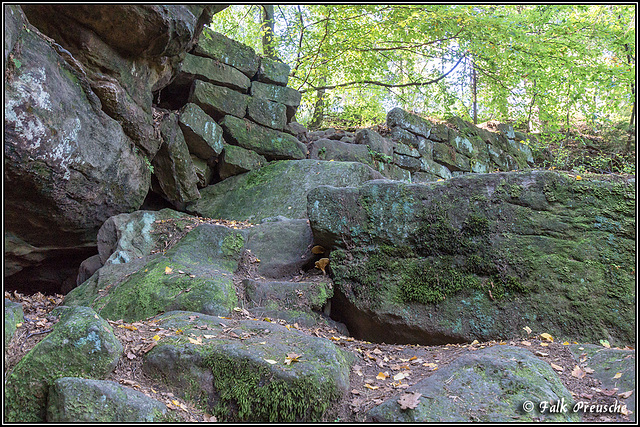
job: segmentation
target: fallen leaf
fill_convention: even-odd
[[[528,333],[526,334],[530,334],[532,333],[532,329],[527,326],[526,325],[523,329]]]
[[[161,339],[162,338],[158,335],[154,335],[153,338],[153,340],[157,341]]]
[[[566,346],[571,344],[567,341],[566,341],[561,344]]]
[[[594,369],[593,369],[589,367],[585,367],[584,370],[587,374],[593,374],[595,372]]]
[[[285,363],[286,365],[290,365],[293,362],[299,362],[299,357],[301,357],[301,355],[300,354],[292,353],[288,353],[285,359]]]
[[[387,372],[379,372],[379,374],[375,377],[380,380],[384,380],[389,377],[389,373]]]
[[[618,396],[623,399],[627,399],[628,398],[633,394],[633,390],[631,390],[623,393],[619,393]]]
[[[263,359],[270,364],[277,364],[277,361],[270,359]]]
[[[613,379],[618,379],[623,375],[621,374],[623,373],[620,372],[616,373],[613,377]]]
[[[315,262],[315,267],[321,270],[322,270],[323,274],[327,274],[326,273],[325,269],[329,263],[329,258],[321,258],[320,260]]]
[[[564,370],[564,368],[556,364],[552,363],[550,363],[551,367],[555,370],[560,372]]]
[[[406,373],[401,372],[393,376],[394,381],[399,381],[408,377],[410,375]]]
[[[600,340],[600,344],[605,347],[607,348],[611,348],[610,343],[609,344],[608,340]]]
[[[215,423],[217,422],[217,418],[215,416],[211,416],[207,414],[204,414],[203,417],[204,421],[207,422],[211,422]]]
[[[355,389],[354,389],[350,392],[355,395],[360,395],[360,391]]]
[[[188,338],[189,342],[193,344],[200,345],[202,345],[202,338],[200,337],[196,338],[198,339],[193,339],[189,337]]]
[[[609,396],[614,396],[612,395],[616,394],[617,389],[610,390],[608,389],[604,389],[606,390],[601,390],[601,393],[606,395]]]
[[[549,355],[549,353],[542,352],[540,351],[536,351],[535,354],[542,357],[545,357]]]
[[[165,268],[164,274],[168,274],[167,275],[172,273],[173,269],[167,266]]]
[[[371,386],[370,384],[366,383],[365,382],[364,387],[365,387],[372,390],[375,390],[379,388],[378,386]]]
[[[541,346],[546,347],[550,345],[547,343],[540,343]]]
[[[131,360],[136,358],[135,354],[131,353],[133,352],[128,352],[126,356],[127,356],[127,358]]]
[[[530,346],[533,344],[530,342],[525,340],[520,343],[526,346]]]
[[[546,333],[542,333],[541,335],[540,333],[540,337],[548,341],[553,342],[553,338],[550,334]]]
[[[126,325],[118,325],[118,328],[124,328],[132,331],[136,331],[138,329],[134,326]]]
[[[478,340],[475,340],[470,344],[473,345],[479,344],[479,341]]]
[[[405,392],[397,401],[400,406],[402,410],[411,409],[415,409],[419,403],[419,399],[423,394],[416,392]]]
[[[587,374],[577,365],[576,365],[571,374],[575,377],[578,378],[582,378]]]

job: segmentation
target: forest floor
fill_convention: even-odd
[[[612,405],[617,401],[623,404],[626,399],[635,399],[634,390],[605,389],[597,380],[581,369],[568,347],[569,343],[554,342],[542,336],[532,336],[523,331],[521,336],[511,340],[430,346],[373,343],[344,336],[328,326],[305,328],[297,326],[299,330],[309,335],[328,339],[337,346],[354,354],[356,358],[350,377],[350,389],[347,395],[333,411],[332,419],[326,421],[345,422],[365,422],[368,410],[408,388],[464,354],[495,345],[509,345],[524,348],[551,365],[576,401],[592,404]],[[216,422],[215,418],[173,393],[160,383],[146,376],[142,369],[144,353],[152,347],[157,328],[149,322],[141,321],[128,324],[121,321],[110,322],[116,335],[123,345],[124,351],[115,369],[107,379],[139,391],[164,403],[175,416],[185,422]],[[5,380],[10,372],[23,356],[50,332],[56,320],[49,313],[63,301],[63,295],[46,296],[40,293],[28,296],[14,292],[5,292],[5,297],[23,305],[25,320],[18,328],[5,354]],[[582,419],[586,422],[629,422],[629,414],[587,414]],[[242,319],[251,318],[251,313],[234,311],[233,318]],[[284,321],[271,320],[280,323]]]

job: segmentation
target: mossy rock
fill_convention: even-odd
[[[320,185],[332,185],[336,186],[359,185],[371,179],[383,178],[378,172],[363,164],[352,162],[333,162],[307,159],[297,161],[283,161],[273,162],[262,168],[229,178],[221,182],[201,190],[201,199],[187,206],[188,212],[208,217],[257,222],[270,217],[282,216],[292,219],[307,218],[307,192]]]
[[[74,307],[61,310],[60,319],[50,334],[30,350],[19,362],[7,378],[4,396],[5,404],[5,422],[45,422],[47,400],[49,387],[57,379],[63,377],[80,377],[96,379],[104,379],[115,367],[123,351],[122,345],[115,336],[110,325],[89,307]]]
[[[123,422],[160,422],[166,419],[167,408],[164,404],[140,392],[110,381],[68,377],[55,380],[49,390],[49,396],[47,408],[47,422],[100,422],[104,423]]]
[[[350,357],[330,342],[273,323],[249,320],[237,321],[187,312],[169,312],[157,318],[158,327],[182,329],[183,334],[163,339],[146,355],[144,369],[148,374],[161,380],[178,394],[209,411],[221,421],[278,422],[326,421],[337,403],[349,388]],[[299,355],[296,361],[286,364],[287,355]]]
[[[342,298],[347,324],[355,335],[368,340],[407,340],[403,324],[413,338],[422,336],[422,343],[502,339],[517,336],[524,326],[572,340],[593,342],[606,337],[612,343],[634,344],[635,188],[631,183],[580,179],[548,171],[494,174],[470,174],[431,184],[409,184],[386,181],[371,181],[358,188],[317,187],[309,195],[309,216],[316,243],[333,250],[330,265],[338,296]],[[368,319],[384,319],[395,327],[367,326]],[[378,337],[363,336],[365,330],[378,332]]]
[[[534,422],[542,419],[556,422],[581,421],[580,415],[572,412],[573,398],[569,392],[549,365],[534,356],[527,350],[509,346],[493,346],[461,357],[432,375],[410,387],[404,392],[397,394],[368,412],[369,419],[378,422],[481,422],[501,423],[517,421]],[[565,402],[567,412],[542,414],[538,409],[539,402],[549,402]],[[405,393],[420,393],[417,408],[402,410],[397,400]],[[534,410],[529,412],[522,409],[529,406],[526,402],[534,402]]]
[[[13,336],[17,329],[17,325],[24,320],[24,315],[22,305],[5,298],[4,303],[4,347],[5,351]]]
[[[238,304],[233,283],[233,274],[236,269],[244,244],[244,234],[240,231],[218,225],[202,224],[191,231],[174,246],[164,254],[157,254],[137,259],[125,264],[115,264],[104,266],[86,282],[69,293],[65,298],[65,305],[90,305],[103,316],[111,320],[123,319],[128,322],[144,319],[164,311],[179,309],[189,310],[218,315],[226,315]]]

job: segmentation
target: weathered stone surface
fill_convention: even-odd
[[[421,164],[420,171],[428,173],[435,175],[440,178],[445,179],[451,178],[451,171],[445,166],[435,162],[428,158],[423,157],[419,160],[421,160]]]
[[[252,78],[256,75],[259,65],[259,58],[251,47],[242,44],[208,28],[204,28],[203,33],[193,51],[193,54],[212,58],[218,60],[239,70],[244,73],[247,77]]]
[[[92,309],[85,307],[76,307],[63,309],[59,321],[50,333],[20,360],[7,379],[4,393],[5,405],[5,422],[45,422],[48,388],[57,378],[70,376],[97,379],[103,379],[114,369],[122,351],[122,345],[114,335],[111,326]]]
[[[287,119],[286,114],[286,105],[259,98],[251,97],[247,106],[247,117],[257,123],[282,132],[286,124]]]
[[[301,93],[291,88],[254,81],[251,86],[250,92],[251,96],[262,98],[277,102],[287,106],[287,121],[291,121],[295,115],[297,108],[300,104],[301,98]]]
[[[299,123],[293,121],[286,124],[284,131],[291,134],[295,137],[300,141],[305,144],[309,142],[308,131],[306,127]]]
[[[344,321],[355,336],[373,337],[386,342],[418,342],[429,344],[462,341],[502,339],[514,336],[525,326],[545,331],[559,338],[587,342],[607,337],[611,343],[634,343],[633,315],[635,304],[633,268],[635,260],[635,190],[632,183],[581,180],[549,171],[515,173],[469,174],[429,185],[407,184],[388,181],[371,181],[358,188],[318,187],[309,193],[309,216],[316,243],[333,250],[330,259],[336,290],[335,304],[342,304],[340,311],[346,315]]]
[[[246,307],[257,317],[271,317],[285,320],[291,324],[297,323],[306,327],[327,323],[320,313],[325,309],[333,293],[333,287],[331,281],[327,277],[326,281],[302,282],[262,281],[247,279],[243,281],[246,303]]]
[[[131,260],[149,255],[157,242],[154,236],[154,222],[169,219],[173,219],[187,216],[186,214],[169,209],[163,209],[159,211],[136,211],[130,214],[121,214],[111,217],[103,224],[98,233],[97,240],[97,246],[100,258],[102,264],[117,264],[130,262]]]
[[[190,6],[182,5],[162,6],[140,5],[103,5],[96,8],[72,5],[24,5],[25,12],[32,23],[42,32],[56,41],[53,46],[78,73],[86,77],[93,91],[100,98],[102,110],[120,123],[126,135],[152,159],[161,143],[157,135],[152,116],[152,101],[153,93],[168,84],[174,73],[174,69],[195,40],[202,25],[211,19],[211,6]],[[113,25],[123,25],[117,31]]]
[[[178,116],[174,113],[165,113],[161,120],[160,130],[163,144],[151,163],[154,169],[154,174],[164,195],[167,200],[177,205],[198,199],[200,195],[198,191],[198,180],[188,147],[183,134],[178,123]]]
[[[264,57],[261,57],[260,64],[257,76],[257,80],[261,82],[283,86],[287,86],[290,69],[289,65],[283,62]]]
[[[24,16],[21,8],[17,5],[7,5],[3,6],[4,10],[4,58],[5,62],[9,60],[9,55],[13,49],[21,31],[26,18]]]
[[[571,421],[576,422],[582,421],[580,415],[573,411],[573,398],[549,364],[535,357],[527,350],[509,346],[493,346],[463,356],[402,392],[397,394],[368,412],[368,418],[375,422],[435,423],[448,422],[453,423],[458,422],[507,423],[515,420],[529,422],[537,421],[541,414],[538,409],[538,402],[563,402],[568,410],[556,413],[547,412],[543,415],[546,421],[565,422]],[[410,410],[402,410],[397,400],[405,393],[420,393],[417,408]],[[522,409],[523,401],[535,403],[535,411],[527,412]]]
[[[393,163],[398,166],[404,169],[411,171],[418,171],[421,167],[422,164],[420,159],[413,157],[395,153],[393,157]]]
[[[290,330],[278,324],[249,320],[242,321],[224,320],[224,325],[243,339],[208,338],[203,335],[222,335],[221,319],[190,312],[169,312],[157,318],[159,327],[181,328],[185,333],[174,340],[160,341],[146,356],[143,368],[149,375],[161,379],[177,394],[206,407],[219,421],[284,422],[315,422],[329,419],[331,406],[344,396],[349,386],[350,357],[327,339],[308,336],[294,329]],[[300,355],[299,362],[285,365],[285,356],[294,353]],[[187,340],[187,336],[194,336],[202,340],[202,345],[195,345]]]
[[[307,219],[286,219],[277,221],[267,221],[255,226],[248,230],[246,247],[261,261],[257,267],[257,274],[267,278],[281,278],[294,276],[299,274],[301,269],[311,261],[314,256],[311,252],[313,245],[313,235]]]
[[[291,159],[304,159],[307,153],[307,149],[305,145],[289,134],[281,132],[256,124],[245,119],[239,119],[233,116],[225,116],[220,123],[224,130],[226,141],[247,149],[254,151],[270,160]]]
[[[78,286],[92,276],[97,270],[103,266],[99,253],[88,258],[81,263],[79,268],[77,277],[76,282],[76,286]]]
[[[332,162],[305,159],[297,161],[283,161],[273,162],[262,168],[232,177],[201,190],[202,199],[187,205],[187,211],[208,217],[258,222],[263,219],[280,215],[293,219],[306,218],[306,197],[309,190],[318,186],[330,184],[335,186],[358,185],[371,179],[382,178],[382,175],[365,165],[352,162]]]
[[[391,157],[393,155],[394,149],[395,144],[392,142],[384,138],[376,132],[370,129],[362,129],[356,133],[354,142],[357,144],[362,144],[367,146],[373,151],[381,154],[382,155]]]
[[[417,116],[407,112],[400,108],[395,108],[387,113],[387,125],[390,129],[396,126],[429,139],[431,132],[431,127],[429,123]]]
[[[54,381],[50,388],[47,409],[47,422],[100,422],[104,423],[123,422],[157,422],[162,421],[167,409],[164,404],[147,396],[143,393],[126,387],[112,381],[97,380],[69,377],[63,377]]]
[[[413,157],[418,158],[422,155],[420,153],[417,149],[405,144],[401,143],[397,143],[393,148],[394,153],[401,155]]]
[[[441,164],[443,164],[451,171],[470,171],[471,169],[469,158],[461,154],[457,153],[454,147],[450,145],[436,142],[433,146],[433,160]]]
[[[38,253],[47,258],[47,253],[93,245],[98,228],[110,215],[138,209],[149,190],[150,173],[143,156],[138,153],[118,123],[101,111],[100,103],[84,78],[62,58],[34,28],[26,24],[13,52],[16,62],[9,61],[5,80],[4,149],[5,191],[4,196],[5,230],[30,247],[43,248]],[[18,254],[15,263],[20,267],[33,264],[26,256],[34,252],[26,251],[25,258]]]
[[[4,300],[4,346],[5,352],[8,345],[17,329],[17,324],[24,321],[24,314],[21,303],[16,303],[6,298]],[[6,358],[6,352],[5,355]]]
[[[411,182],[412,180],[410,171],[399,167],[394,164],[379,162],[375,162],[377,163],[376,168],[384,177],[393,180]]]
[[[228,114],[242,119],[246,114],[248,101],[251,97],[232,90],[228,88],[201,81],[194,81],[189,97],[189,102],[195,103],[207,113],[211,117],[218,120]]]
[[[194,170],[198,181],[197,188],[202,188],[208,186],[211,182],[213,178],[213,170],[206,161],[192,154],[190,156],[193,164]],[[224,147],[227,144],[223,144]]]
[[[252,170],[259,169],[267,164],[267,160],[262,156],[253,151],[241,147],[228,144],[225,144],[223,152],[220,158],[219,175],[222,180],[226,179],[232,176],[237,175]]]
[[[231,66],[225,64],[213,59],[189,54],[187,54],[185,58],[181,63],[180,71],[175,80],[176,84],[181,84],[198,79],[246,93],[251,84],[249,78],[239,71]]]
[[[359,144],[350,144],[336,140],[324,139],[315,140],[311,145],[310,154],[310,159],[328,160],[343,161],[358,162],[372,166],[374,165],[372,156],[368,146]]]
[[[244,243],[244,235],[239,231],[222,226],[205,223],[192,230],[175,245],[164,253],[135,259],[123,264],[108,263],[82,285],[76,288],[65,297],[65,304],[73,306],[80,305],[92,306],[104,317],[112,320],[123,319],[128,322],[139,320],[170,310],[191,310],[203,313],[223,316],[228,315],[237,304],[237,299],[232,279],[237,266]]]
[[[177,55],[188,50],[204,24],[208,22],[213,14],[222,9],[218,6],[192,5],[108,5],[28,5],[24,8],[30,19],[38,17],[37,22],[45,20],[47,24],[53,25],[57,19],[70,18],[88,28],[108,44],[127,56],[157,57]]]
[[[189,152],[205,160],[218,155],[223,150],[223,132],[221,127],[199,107],[193,103],[188,103],[181,109],[178,122],[183,132],[185,141],[189,149]]]
[[[600,388],[611,390],[617,389],[620,406],[625,405],[630,412],[629,419],[634,422],[637,418],[635,412],[636,404],[636,400],[632,395],[635,394],[637,378],[636,373],[636,351],[633,349],[626,349],[606,348],[598,345],[588,344],[572,344],[569,348],[578,364],[584,369],[585,366],[594,370],[591,375],[601,382]],[[635,392],[629,397],[624,398],[620,395],[632,390]],[[583,404],[579,412],[587,410]],[[618,373],[622,375],[618,378],[614,378]],[[585,404],[591,403],[587,401]]]

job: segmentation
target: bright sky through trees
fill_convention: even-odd
[[[560,127],[578,120],[597,126],[611,121],[630,120],[635,106],[635,5],[431,5],[365,5],[274,5],[275,30],[274,47],[278,57],[291,66],[289,85],[303,92],[303,103],[297,115],[298,122],[306,123],[312,118],[318,95],[323,97],[323,112],[326,120],[340,120],[347,124],[364,125],[383,122],[386,111],[395,106],[436,117],[457,115],[472,122],[475,98],[479,123],[490,119],[519,121],[534,129]],[[260,5],[234,5],[215,15],[211,25],[213,29],[263,52],[261,29],[262,9]]]

